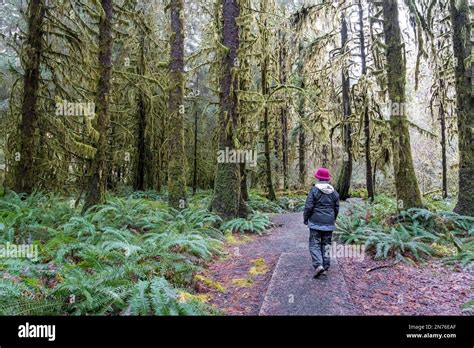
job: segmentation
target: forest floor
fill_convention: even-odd
[[[210,263],[205,275],[214,281],[214,286],[201,288],[197,290],[208,295],[210,304],[214,305],[229,315],[263,315],[267,314],[318,315],[466,315],[461,306],[472,297],[470,286],[474,279],[474,275],[456,266],[446,266],[436,259],[417,265],[398,263],[394,265],[392,260],[377,261],[367,254],[363,260],[349,257],[333,259],[330,273],[317,279],[312,278],[312,268],[308,250],[308,231],[302,220],[302,213],[272,214],[273,227],[266,234],[250,238],[246,235],[234,236],[228,243],[226,256]],[[377,269],[372,268],[386,265],[391,266]]]

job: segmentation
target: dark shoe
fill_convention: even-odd
[[[322,276],[326,276],[328,274],[328,270],[324,270],[321,274]]]
[[[315,273],[314,278],[318,278],[323,271],[324,273],[324,269],[323,266],[319,266],[315,269]]]

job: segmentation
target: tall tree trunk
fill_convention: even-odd
[[[247,163],[243,162],[239,164],[240,180],[240,184],[241,194],[242,200],[246,202],[247,201],[249,200],[249,196],[247,180],[247,173],[246,164]],[[245,149],[249,146],[249,142],[247,137],[248,136],[244,135],[242,143]],[[239,81],[240,83],[240,90],[243,91],[247,90],[247,84],[243,81]],[[245,115],[239,115],[241,124],[245,124],[246,120],[246,119]],[[248,64],[247,63],[246,61],[246,67]]]
[[[343,162],[336,186],[342,200],[349,198],[350,185],[352,173],[352,146],[350,118],[351,113],[350,96],[350,84],[349,69],[343,65],[342,72],[342,89],[343,111],[343,123],[342,128],[344,149]],[[347,46],[348,36],[347,22],[344,16],[342,17],[341,34],[341,39],[342,53],[345,54],[348,50]]]
[[[275,201],[276,199],[275,191],[274,191],[272,179],[272,173],[270,153],[270,147],[268,127],[269,127],[268,114],[268,109],[269,108],[265,107],[264,112],[264,148],[265,154],[266,176],[266,184],[268,193],[267,198],[272,201]]]
[[[304,122],[303,122],[305,110],[305,96],[301,93],[299,101],[298,109],[298,113],[300,118],[300,126],[298,136],[298,158],[299,178],[299,182],[301,188],[305,187],[306,181],[306,169],[305,154],[306,140],[304,128]],[[303,46],[300,42],[299,47],[298,78],[300,79],[300,83],[299,87],[304,91],[305,85],[303,75],[303,67],[304,63],[303,52]]]
[[[169,111],[170,119],[169,130],[170,132],[168,140],[169,144],[168,163],[168,198],[169,206],[176,209],[183,209],[186,205],[186,180],[185,159],[184,136],[184,109],[183,100],[184,78],[184,26],[183,22],[184,0],[171,0],[170,6],[171,16],[171,27],[172,31],[171,40],[171,59],[169,68],[170,72],[171,86],[169,96]]]
[[[269,130],[269,112],[268,107],[266,104],[263,111],[264,144],[265,166],[266,180],[267,194],[267,198],[272,201],[276,201],[276,197],[273,186],[270,149]],[[264,29],[261,34],[263,38],[262,49],[263,61],[261,65],[261,84],[262,94],[266,99],[269,93],[268,88],[268,73],[269,57],[266,51],[268,48],[268,38],[266,30],[266,20],[264,20],[263,25]],[[267,1],[262,0],[261,5],[261,14],[265,15],[267,8]]]
[[[198,152],[197,148],[198,140],[198,108],[197,97],[199,90],[199,75],[197,75],[196,78],[196,84],[195,88],[196,92],[194,98],[194,104],[193,102],[194,110],[194,140],[193,167],[193,184],[192,188],[193,196],[196,192],[197,186],[197,156]]]
[[[273,154],[275,159],[273,167],[273,177],[274,189],[278,191],[281,186],[280,182],[281,182],[280,174],[281,170],[281,166],[282,160],[280,156],[281,152],[281,146],[280,142],[281,138],[281,131],[282,131],[278,124],[277,124],[274,129],[273,134]],[[274,121],[278,122],[280,121],[276,120]]]
[[[241,194],[242,200],[247,201],[249,200],[249,196],[247,180],[247,175],[246,164],[244,163],[240,163],[239,167],[241,179]]]
[[[146,154],[147,150],[146,134],[147,126],[147,113],[144,93],[141,87],[138,92],[137,102],[138,110],[138,130],[137,149],[138,155],[137,168],[135,178],[135,183],[134,185],[136,190],[145,190],[146,180],[146,176],[147,158]],[[142,31],[140,41],[140,49],[139,60],[137,68],[138,75],[145,76],[145,70],[144,52],[145,48],[145,33]]]
[[[117,186],[121,179],[120,170],[123,164],[119,162],[121,164],[114,164],[118,161],[115,160],[116,156],[113,151],[109,151],[107,158],[107,162],[111,164],[107,167],[106,190],[114,190]],[[117,136],[117,128],[116,124],[112,118],[113,115],[111,115],[110,122],[110,130],[107,137],[109,144],[113,144]],[[81,187],[85,187],[85,185]],[[84,141],[85,143],[85,136]]]
[[[99,138],[95,146],[97,150],[91,165],[90,174],[83,212],[92,206],[98,204],[105,202],[106,180],[107,176],[108,132],[110,122],[109,105],[110,82],[112,67],[112,45],[113,47],[112,34],[113,0],[101,0],[101,5],[104,11],[104,15],[100,17],[99,26],[99,76],[98,89],[96,97],[97,123],[97,130],[99,134]]]
[[[219,95],[221,110],[219,120],[220,125],[219,130],[219,150],[222,151],[235,149],[233,134],[238,125],[237,102],[238,76],[234,73],[237,62],[237,52],[240,46],[239,31],[237,20],[240,14],[239,0],[223,0],[223,5],[222,42],[226,49],[222,61],[222,75],[220,81],[220,91]],[[241,216],[246,216],[248,212],[247,207],[241,196],[241,185],[239,165],[235,163],[227,163],[223,162],[218,164],[214,184],[214,195],[211,204],[211,209],[225,219],[230,219]]]
[[[464,215],[474,216],[474,123],[472,87],[472,62],[467,62],[471,53],[472,45],[471,41],[470,12],[468,0],[450,0],[451,14],[451,20],[453,27],[453,50],[456,63],[455,70],[456,84],[455,82],[457,110],[459,149],[459,179],[458,202],[454,210],[457,213]]]
[[[26,51],[24,55],[25,66],[24,67],[22,111],[22,116],[20,128],[20,145],[19,154],[20,156],[16,175],[15,190],[19,192],[31,193],[34,187],[34,174],[35,162],[34,158],[35,148],[34,144],[35,138],[35,130],[37,126],[38,118],[37,104],[40,79],[40,65],[42,53],[43,23],[45,15],[45,7],[44,0],[31,0],[28,5],[27,18],[28,29],[25,45]]]
[[[393,161],[396,191],[399,207],[403,209],[422,206],[422,201],[417,179],[414,170],[410,141],[409,124],[405,110],[405,95],[406,69],[404,49],[399,23],[397,0],[385,0],[383,3],[384,31],[386,50],[388,91],[390,100],[392,104],[392,112],[390,116],[390,120],[393,155]]]
[[[280,109],[280,117],[281,139],[282,165],[283,185],[283,189],[286,190],[288,189],[288,105],[285,99],[284,103]],[[286,85],[287,81],[287,56],[286,37],[285,32],[281,31],[279,36],[280,40],[279,63],[280,84]]]
[[[146,151],[145,135],[146,129],[146,116],[145,105],[144,100],[142,95],[138,95],[138,111],[139,115],[138,126],[138,142],[137,146],[138,156],[137,168],[135,180],[135,186],[134,184],[136,190],[145,190],[145,165],[146,157],[145,159]]]
[[[376,160],[374,163],[373,172],[373,177],[372,179],[374,191],[374,197],[375,195],[376,179],[377,164]]]
[[[164,172],[165,166],[164,144],[165,140],[165,123],[166,121],[164,116],[159,118],[158,130],[157,131],[158,133],[155,139],[156,146],[155,146],[157,157],[157,167],[155,175],[155,184],[157,192],[161,192],[164,181],[165,176]]]
[[[243,201],[247,202],[249,199],[248,171],[246,161],[239,164],[240,181],[241,197]],[[249,137],[249,133],[244,133],[239,139],[241,143],[243,148],[247,150],[251,150],[252,142]],[[252,81],[245,79],[239,79],[239,91],[249,91],[251,87]],[[241,58],[241,62],[240,67],[243,71],[247,71],[251,69],[250,57],[245,55]],[[240,39],[241,41],[246,42],[252,39],[252,33],[247,31],[242,31]],[[244,112],[243,114],[239,114],[240,129],[245,129],[245,126],[248,120]],[[251,6],[251,0],[245,0],[240,2],[241,6],[248,11],[252,11]],[[243,13],[243,10],[239,15],[245,17],[249,12]]]
[[[299,181],[300,187],[304,187],[306,182],[306,172],[305,153],[305,149],[306,139],[303,124],[300,124],[300,127],[298,135],[298,159],[299,177]],[[300,105],[305,103],[304,102],[300,102]]]
[[[441,137],[442,159],[442,195],[445,200],[448,196],[447,173],[447,150],[446,127],[446,118],[445,111],[441,100],[439,108],[439,112],[441,127]]]
[[[364,107],[364,125],[365,147],[366,175],[366,185],[368,196],[369,201],[373,201],[374,197],[374,189],[372,173],[371,145],[370,136],[370,120],[368,107],[366,104]],[[358,5],[359,27],[360,53],[361,57],[361,61],[362,75],[367,75],[365,37],[364,30],[363,13],[362,2],[363,1],[359,0]],[[364,93],[364,99],[366,96]]]

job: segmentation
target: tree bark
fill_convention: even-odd
[[[43,23],[45,15],[45,7],[44,0],[31,0],[28,5],[27,18],[28,31],[25,45],[23,89],[22,112],[22,116],[20,128],[20,136],[19,161],[15,181],[15,191],[20,192],[31,193],[34,187],[35,149],[35,130],[37,126],[38,118],[37,104],[40,79],[40,66],[42,53]]]
[[[241,181],[241,194],[242,200],[247,201],[249,200],[249,195],[248,191],[247,178],[246,164],[244,163],[240,163],[239,167],[240,171]]]
[[[147,156],[147,138],[146,133],[148,125],[147,124],[148,119],[144,93],[141,88],[139,89],[137,98],[138,114],[138,130],[137,149],[138,155],[137,168],[135,178],[135,190],[146,190],[146,185],[147,159],[150,160]],[[140,47],[139,60],[137,68],[138,75],[145,76],[145,63],[144,59],[145,51],[145,33],[142,31],[140,41]]]
[[[268,107],[266,104],[263,111],[264,148],[265,162],[265,168],[267,192],[267,198],[272,201],[276,201],[276,197],[273,185],[272,176],[269,131],[269,112]],[[261,65],[261,85],[262,95],[267,99],[268,93],[268,73],[269,57],[266,51],[268,48],[268,39],[266,31],[266,20],[264,20],[263,25],[264,29],[261,33],[263,43],[262,48],[263,61]],[[267,3],[263,0],[261,3],[261,13],[264,14],[267,9],[266,7]]]
[[[444,108],[442,102],[440,102],[439,112],[441,127],[441,137],[442,159],[442,189],[443,197],[445,200],[448,196],[447,172],[447,150],[446,127],[446,117]]]
[[[298,158],[299,180],[300,188],[304,188],[306,183],[306,173],[305,152],[306,140],[303,123],[304,116],[305,110],[305,96],[301,93],[298,108],[298,112],[300,119],[300,126],[298,136]],[[303,67],[304,63],[303,59],[303,46],[300,42],[299,49],[298,76],[300,80],[300,88],[304,91],[305,85],[303,75]]]
[[[412,154],[410,142],[409,124],[405,110],[405,100],[406,66],[404,50],[400,28],[398,11],[397,0],[383,0],[384,33],[386,49],[388,92],[392,107],[392,111],[390,117],[390,123],[392,135],[393,163],[397,200],[401,209],[422,206],[422,200],[413,164]]]
[[[221,108],[219,120],[220,125],[219,130],[219,150],[224,151],[227,147],[230,151],[235,149],[233,134],[238,124],[237,103],[238,75],[235,73],[237,68],[237,51],[240,45],[239,30],[237,23],[237,19],[240,14],[240,8],[238,0],[223,0],[222,44],[227,48],[223,55],[222,62],[222,75],[220,81],[220,91],[219,96]],[[241,196],[241,185],[239,165],[236,163],[226,163],[224,162],[217,165],[216,175],[214,183],[214,195],[211,204],[211,209],[218,214],[225,220],[240,217],[244,217],[248,214],[247,207]]]
[[[183,101],[184,79],[184,24],[183,22],[184,0],[171,0],[170,6],[172,35],[171,33],[171,59],[169,67],[171,88],[170,89],[168,106],[170,118],[168,144],[169,142],[168,163],[168,200],[169,206],[175,209],[182,209],[186,207],[186,176],[185,159],[184,136],[184,106]]]
[[[455,60],[455,84],[456,94],[459,152],[459,180],[458,201],[454,211],[460,214],[465,215],[474,216],[474,123],[472,87],[472,62],[468,60],[471,53],[472,45],[471,41],[470,12],[468,0],[450,0],[451,20],[453,28],[453,48]]]
[[[268,116],[268,109],[269,108],[265,107],[264,114],[264,146],[265,152],[266,174],[266,184],[268,193],[267,194],[267,198],[272,201],[275,201],[276,199],[275,191],[274,191],[272,179],[272,173],[270,153],[270,147],[268,127],[269,127]]]
[[[347,68],[343,66],[342,71],[342,88],[343,110],[343,123],[342,127],[344,151],[343,162],[336,186],[341,199],[344,200],[349,197],[350,185],[352,173],[352,146],[350,118],[351,113],[350,96],[350,87],[349,72]],[[347,49],[348,33],[347,23],[345,17],[342,17],[341,34],[341,38],[342,54],[346,53]]]
[[[369,201],[373,201],[374,197],[374,187],[372,173],[371,145],[370,136],[370,120],[368,107],[366,104],[364,107],[364,126],[365,148],[366,172],[366,185],[368,196]],[[364,29],[362,1],[359,0],[358,5],[359,27],[360,52],[361,58],[361,63],[362,75],[367,75],[365,38]],[[366,98],[365,94],[363,98]]]
[[[247,174],[246,163],[244,162],[239,164],[240,180],[241,196],[243,201],[245,201],[245,202],[249,200],[249,196],[247,180]],[[246,81],[239,81],[240,85],[240,90],[244,91],[247,90],[247,86],[245,82]],[[242,143],[242,144],[246,149],[249,144],[247,137],[244,136]],[[241,124],[243,124],[247,121],[245,115],[239,115]],[[245,64],[246,66],[249,64]]]
[[[198,150],[197,152],[198,136],[198,110],[197,95],[199,91],[199,77],[197,74],[196,79],[196,84],[195,88],[196,92],[194,98],[194,142],[193,165],[193,184],[192,188],[193,192],[193,196],[196,192],[197,188],[197,156]]]
[[[288,105],[285,100],[284,104],[280,107],[280,116],[281,138],[282,167],[283,183],[283,189],[286,190],[288,189]],[[286,46],[287,42],[285,33],[281,30],[279,35],[280,41],[279,62],[280,84],[286,85],[287,81],[287,48]]]
[[[110,81],[112,68],[112,45],[113,47],[112,34],[113,0],[101,0],[101,4],[105,14],[100,18],[99,27],[99,76],[98,89],[96,97],[97,129],[100,137],[95,145],[97,151],[91,165],[90,176],[83,209],[85,211],[92,206],[98,204],[103,203],[105,199],[106,181],[107,175],[108,133],[110,123],[109,104]]]

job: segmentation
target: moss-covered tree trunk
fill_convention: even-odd
[[[269,112],[268,105],[265,105],[263,112],[263,132],[265,163],[265,172],[266,178],[267,198],[272,201],[276,201],[276,197],[273,185],[270,147],[269,130]],[[268,35],[266,25],[266,19],[264,19],[262,28],[265,28],[261,30],[262,44],[262,56],[263,60],[261,64],[261,88],[262,94],[266,99],[269,93],[268,74],[269,62],[270,64],[268,48],[269,49]],[[266,0],[262,0],[260,9],[261,11],[261,16],[266,16],[267,6],[268,5]]]
[[[470,20],[470,12],[468,0],[450,0],[451,19],[453,28],[453,48],[455,60],[455,82],[456,95],[459,148],[459,185],[458,202],[454,210],[460,214],[474,216],[474,116],[472,88],[472,58],[470,58],[472,48]]]
[[[154,177],[155,179],[155,185],[154,187],[156,191],[161,192],[165,179],[166,166],[165,165],[166,161],[164,144],[165,142],[165,117],[160,117],[158,121],[158,125],[155,130],[154,141],[155,146],[154,147],[155,151],[155,155],[157,159],[156,169]]]
[[[239,162],[240,181],[241,197],[243,201],[248,201],[249,199],[249,190],[247,180],[247,173],[246,162],[241,162],[240,164]],[[247,138],[244,138],[243,142],[242,143],[245,149],[248,145],[249,147],[249,142]],[[240,86],[241,90],[245,90],[245,86],[242,82]],[[245,122],[245,116],[242,116],[240,121],[243,123]]]
[[[283,189],[286,190],[288,189],[288,105],[286,100],[280,108],[280,117],[281,139],[281,152],[283,183]],[[286,34],[282,29],[279,33],[280,44],[279,53],[279,72],[280,84],[286,85],[288,72],[287,69],[287,46]]]
[[[197,172],[198,162],[197,158],[198,154],[198,102],[197,96],[199,92],[199,75],[197,74],[196,78],[195,91],[196,91],[193,104],[194,118],[194,134],[193,157],[193,181],[192,188],[193,196],[196,192],[197,188]]]
[[[272,201],[276,201],[276,197],[273,185],[272,176],[270,149],[269,132],[268,130],[269,126],[269,116],[268,107],[264,107],[264,118],[263,122],[264,132],[264,142],[265,164],[266,181],[267,191],[267,198]],[[266,78],[265,81],[266,83]]]
[[[242,162],[240,163],[239,164],[240,180],[241,196],[243,201],[247,201],[249,200],[249,196],[247,180],[247,175],[246,162]],[[245,134],[244,137],[241,142],[242,142],[243,147],[246,148],[250,145],[248,139],[248,138]],[[240,83],[240,90],[243,91],[247,90],[247,85],[246,81],[241,80]],[[240,124],[245,124],[246,120],[246,119],[245,115],[240,115],[240,119],[238,120],[242,123]]]
[[[238,124],[237,101],[238,76],[237,72],[238,68],[238,50],[240,45],[239,30],[237,23],[237,19],[240,14],[239,0],[223,0],[222,11],[222,44],[227,48],[223,52],[219,95],[221,110],[219,118],[219,150],[224,151],[226,148],[230,150],[235,150],[233,135]],[[225,219],[230,219],[241,216],[247,216],[247,207],[241,196],[241,185],[239,163],[228,163],[222,161],[217,164],[216,176],[214,183],[214,195],[211,204],[211,209]]]
[[[45,14],[45,7],[44,0],[30,0],[27,12],[27,35],[25,44],[24,63],[23,95],[21,115],[19,159],[15,180],[15,191],[22,192],[31,193],[34,187],[35,158],[34,160],[35,148],[34,144],[35,136],[35,131],[37,127],[38,115],[37,106],[39,85],[40,81],[40,65],[43,47],[42,48],[43,34],[43,25]]]
[[[169,145],[168,162],[168,200],[170,207],[177,209],[183,209],[186,205],[186,177],[185,158],[184,135],[184,106],[183,102],[184,78],[184,20],[183,22],[184,0],[171,0],[170,6],[171,20],[171,47],[170,76],[169,113],[169,134],[168,141]]]
[[[244,202],[249,201],[248,172],[246,161],[239,164],[240,179],[241,197]],[[239,81],[239,91],[251,91],[252,82],[251,78],[241,78]],[[240,68],[243,72],[247,69],[251,69],[251,56],[247,56],[244,52],[240,58],[241,61]],[[250,140],[249,134],[243,132],[242,137],[239,139],[242,147],[249,150],[253,143]],[[244,42],[252,39],[250,30],[242,30],[240,34],[240,40]],[[240,128],[245,130],[245,126],[248,121],[248,118],[244,112],[239,115]],[[251,0],[246,0],[239,3],[248,11],[252,11],[251,6]],[[239,13],[242,17],[246,16],[246,13]]]
[[[267,191],[267,198],[272,201],[276,201],[276,197],[273,185],[272,178],[272,172],[270,154],[270,146],[269,139],[268,130],[264,130],[264,140],[265,162],[266,181]],[[264,127],[268,127],[268,110],[264,114]]]
[[[240,163],[239,168],[241,179],[241,194],[242,200],[247,201],[249,200],[249,196],[247,180],[247,175],[246,164],[244,163]]]
[[[146,119],[145,103],[143,95],[139,94],[137,102],[138,110],[138,127],[137,148],[138,156],[137,160],[137,164],[134,188],[137,190],[145,190],[145,177],[146,145],[145,138],[146,124],[147,120]]]
[[[397,199],[399,203],[399,208],[403,209],[422,206],[422,201],[417,179],[414,170],[410,141],[409,124],[405,110],[405,102],[406,66],[404,50],[404,45],[400,30],[397,0],[385,0],[382,2],[383,8],[383,24],[385,41],[387,81],[389,98],[392,106],[391,111],[390,120],[393,156],[394,173]]]
[[[366,185],[368,196],[368,198],[371,202],[374,198],[374,186],[372,172],[372,167],[370,129],[370,121],[368,105],[364,105],[364,137],[366,169]],[[358,16],[360,48],[360,54],[362,75],[366,75],[367,73],[365,38],[364,27],[362,2],[363,1],[359,0],[358,5]]]
[[[298,138],[298,162],[299,182],[301,188],[305,187],[306,181],[306,137],[304,128],[305,106],[305,96],[302,91],[300,94],[298,106],[298,114],[300,119],[299,123]],[[299,45],[298,70],[298,77],[300,81],[299,86],[303,91],[305,87],[303,73],[304,60],[303,53],[303,45],[301,42]]]
[[[138,115],[138,126],[137,149],[137,164],[134,187],[137,190],[145,190],[147,161],[147,143],[146,139],[147,121],[147,109],[144,92],[141,87],[138,91],[137,99]],[[140,38],[139,51],[139,57],[137,67],[137,74],[143,76],[145,75],[145,33],[141,32],[142,37]]]
[[[448,196],[447,171],[447,148],[446,125],[446,116],[442,100],[440,101],[439,110],[441,138],[442,160],[442,195],[445,200]]]
[[[116,155],[113,151],[109,151],[107,161],[110,165],[107,166],[106,190],[116,190],[117,184],[121,182],[122,177],[122,173],[121,169],[123,164],[116,160]],[[108,135],[109,143],[113,144],[117,136],[117,124],[114,120],[113,113],[110,119],[110,130]],[[82,186],[83,187],[87,187],[87,184]]]
[[[341,199],[344,200],[349,197],[350,185],[352,173],[352,146],[350,118],[351,113],[350,96],[350,89],[349,70],[344,63],[343,65],[342,72],[342,90],[343,112],[343,122],[342,126],[343,144],[343,161],[341,169],[339,173],[336,187]],[[341,53],[345,55],[348,49],[347,45],[348,39],[348,31],[346,19],[342,15],[341,28],[341,46],[342,48]]]
[[[112,33],[113,0],[101,0],[101,5],[104,12],[99,21],[99,79],[95,103],[96,105],[97,123],[96,128],[99,134],[99,137],[95,145],[97,151],[90,167],[89,177],[83,212],[94,205],[105,202],[105,196],[107,172],[108,133],[110,122],[109,100],[110,88],[110,82],[112,67],[112,50],[113,46]]]

